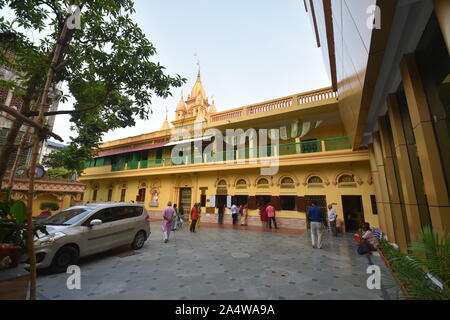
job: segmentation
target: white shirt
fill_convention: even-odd
[[[236,205],[232,205],[231,210],[232,214],[237,214],[238,210]]]
[[[336,217],[336,215],[337,215],[335,210],[333,208],[330,210],[328,210],[328,217],[330,222],[333,221],[335,221]]]

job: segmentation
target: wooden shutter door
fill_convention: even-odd
[[[296,200],[296,204],[297,210],[298,212],[302,212],[306,213],[306,205],[305,198],[303,197],[297,197]]]

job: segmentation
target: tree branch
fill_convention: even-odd
[[[59,141],[63,142],[64,140],[58,135],[54,133],[47,128],[36,122],[26,117],[26,116],[19,112],[3,104],[0,104],[0,110],[5,112],[15,117],[16,118],[18,118],[29,125],[40,130],[43,134],[51,136]]]

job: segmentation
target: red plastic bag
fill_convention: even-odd
[[[353,237],[357,244],[360,244],[361,240],[361,236],[359,234],[355,234]]]

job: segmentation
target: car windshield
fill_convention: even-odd
[[[83,207],[79,208],[70,208],[62,211],[40,222],[45,225],[71,225],[79,221],[85,217],[94,210],[90,208]]]

